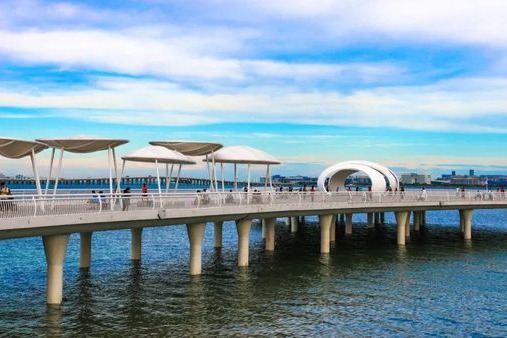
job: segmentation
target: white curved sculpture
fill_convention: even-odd
[[[372,191],[381,192],[387,190],[387,183],[391,188],[395,189],[399,187],[399,181],[395,174],[389,169],[377,163],[366,161],[347,161],[338,163],[327,168],[320,175],[317,182],[318,189],[321,191],[336,191],[337,188],[344,188],[346,178],[352,174],[358,172],[363,172],[370,178]]]

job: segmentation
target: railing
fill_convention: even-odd
[[[423,191],[391,192],[380,193],[364,191],[354,192],[285,192],[264,191],[260,192],[207,192],[157,193],[143,194],[139,193],[121,194],[103,194],[99,195],[83,194],[31,195],[18,195],[0,196],[0,219],[57,215],[88,214],[95,214],[115,212],[134,212],[142,210],[169,209],[198,209],[227,207],[232,208],[240,208],[245,206],[287,205],[335,204],[337,208],[351,206],[393,204],[408,205],[415,205],[427,202],[464,202],[478,204],[487,204],[493,201],[506,201],[505,193],[497,192],[468,192],[464,193]]]

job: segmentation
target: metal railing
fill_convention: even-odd
[[[385,192],[381,193],[364,191],[355,192],[303,192],[299,191],[291,192],[262,191],[257,192],[204,192],[158,193],[144,194],[140,193],[118,194],[73,194],[41,195],[0,195],[0,219],[58,215],[95,214],[115,212],[134,212],[142,210],[171,209],[182,209],[229,208],[249,206],[284,205],[309,206],[315,204],[331,204],[336,208],[353,206],[393,204],[416,206],[421,203],[432,202],[465,202],[479,205],[486,204],[496,201],[505,201],[507,206],[506,193],[494,192],[458,192],[427,191]]]

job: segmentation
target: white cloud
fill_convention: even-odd
[[[491,123],[489,119],[505,119],[507,115],[507,99],[504,94],[507,89],[507,80],[466,78],[440,82],[434,85],[363,90],[347,94],[333,91],[308,92],[286,87],[260,88],[224,94],[220,93],[209,94],[183,88],[161,81],[143,81],[139,83],[134,79],[100,78],[96,88],[59,90],[55,92],[41,88],[36,92],[11,91],[9,87],[0,87],[0,99],[4,106],[61,110],[57,113],[74,118],[111,123],[155,125],[188,125],[230,122],[286,122],[306,124],[319,124],[382,127],[393,127],[405,129],[492,132],[507,132],[504,124]]]

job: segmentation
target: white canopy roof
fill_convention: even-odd
[[[172,150],[176,150],[182,154],[190,156],[202,156],[214,152],[223,147],[223,145],[218,143],[207,142],[193,141],[152,141],[148,143],[152,144],[150,145],[162,146]]]
[[[37,142],[25,140],[16,139],[12,138],[0,138],[0,155],[9,158],[14,159],[18,159],[32,154],[32,148],[35,154],[49,147],[44,144]]]
[[[51,147],[65,150],[66,151],[76,153],[90,153],[98,151],[105,150],[109,148],[114,148],[120,145],[125,144],[129,142],[129,140],[123,139],[100,139],[102,138],[92,139],[71,138],[69,139],[37,139],[36,141],[43,143]]]
[[[146,162],[156,163],[154,162],[163,163],[191,164],[197,163],[194,160],[176,151],[168,149],[164,147],[160,146],[148,146],[137,150],[121,158],[125,161]]]
[[[214,153],[214,161],[220,163],[227,163],[250,164],[261,164],[265,165],[280,164],[281,162],[271,155],[263,151],[247,146],[232,146],[223,148]],[[208,157],[207,161],[212,161],[212,159]]]

